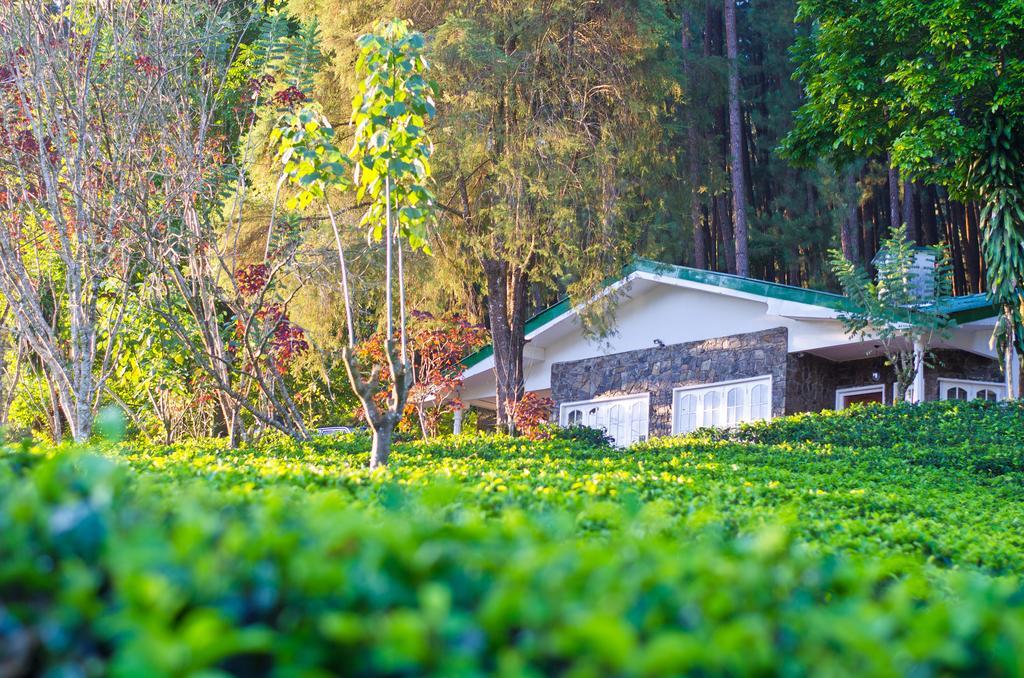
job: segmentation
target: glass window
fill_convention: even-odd
[[[968,380],[950,379],[939,379],[939,386],[940,398],[944,400],[973,400],[996,401],[1004,399],[1006,395],[1006,389],[1005,384],[994,382],[980,382]]]
[[[697,396],[692,394],[684,394],[678,399],[677,416],[677,432],[682,433],[691,432],[697,428]]]
[[[634,442],[645,440],[647,436],[647,402],[635,401],[631,407],[629,416],[630,432],[630,440]]]
[[[771,412],[771,391],[767,384],[758,384],[752,388],[751,393],[750,420],[760,420],[770,418]]]
[[[721,393],[717,390],[711,390],[703,394],[702,423],[703,426],[722,426],[721,398]]]
[[[615,442],[626,439],[624,428],[625,421],[623,415],[623,407],[621,403],[615,403],[608,408],[608,419],[607,434],[611,437],[613,442]]]
[[[771,377],[768,375],[746,380],[679,388],[675,390],[673,401],[673,433],[686,433],[701,427],[732,425],[747,421],[771,418]]]
[[[649,403],[649,394],[588,401],[583,403],[570,403],[562,406],[560,410],[560,422],[561,426],[583,425],[603,430],[619,446],[625,446],[647,438],[649,429],[648,413]]]
[[[946,400],[967,400],[967,392],[964,388],[958,387],[949,387],[946,392]]]
[[[727,393],[727,401],[726,424],[733,425],[745,420],[744,411],[745,398],[744,397],[746,388],[742,386],[736,386],[729,389]]]

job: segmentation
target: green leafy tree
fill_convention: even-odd
[[[288,202],[291,208],[307,207],[315,200],[322,200],[327,207],[337,246],[346,306],[348,344],[342,353],[351,383],[373,434],[370,467],[387,465],[394,430],[403,415],[414,377],[408,348],[404,248],[427,251],[427,228],[433,216],[434,197],[428,187],[431,173],[430,158],[434,149],[424,127],[435,112],[433,99],[436,85],[426,79],[427,64],[422,54],[425,39],[405,21],[395,19],[378,23],[374,31],[357,39],[360,52],[355,68],[361,79],[353,105],[354,142],[346,157],[333,143],[334,130],[315,106],[305,106],[271,136],[278,144],[285,175],[302,190]],[[372,365],[368,373],[355,352],[356,336],[342,235],[327,193],[332,187],[353,189],[357,203],[367,205],[361,221],[369,240],[384,245],[384,353],[389,377],[390,394],[383,406],[374,399],[380,387],[382,365]]]
[[[889,152],[892,163],[910,177],[937,182],[965,199],[980,199],[986,208],[982,222],[989,294],[1005,309],[1003,334],[1022,350],[1019,281],[1024,280],[1024,210],[1019,187],[1024,125],[1024,3],[1020,0],[866,0],[800,0],[798,18],[812,23],[812,32],[796,47],[797,74],[806,89],[806,101],[796,114],[796,126],[785,142],[790,154],[808,161],[823,155],[840,161],[871,153]]]
[[[993,335],[994,342],[1003,357],[1009,396],[1019,396],[1020,374],[1014,374],[1013,352],[1024,353],[1024,133],[1014,131],[1012,123],[1002,116],[990,116],[987,123],[990,131],[987,141],[989,152],[977,159],[971,169],[971,180],[985,199],[981,218],[986,227],[983,249],[987,265],[988,293],[1001,306],[1003,311]]]
[[[955,322],[938,308],[936,302],[940,297],[948,295],[950,286],[949,263],[943,247],[915,248],[906,237],[906,226],[902,225],[884,242],[876,259],[877,275],[874,281],[864,269],[848,260],[840,250],[830,251],[832,268],[850,302],[850,308],[840,315],[848,335],[857,339],[878,342],[896,376],[896,401],[906,400],[910,388],[929,357],[925,348],[933,337],[945,335]],[[924,260],[935,264],[923,270],[917,259],[920,253],[931,255]],[[923,401],[924,393],[914,393],[914,399]]]

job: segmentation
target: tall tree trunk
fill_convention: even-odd
[[[966,219],[964,224],[965,232],[965,256],[971,280],[971,291],[977,293],[983,291],[985,285],[982,267],[983,263],[981,254],[980,221],[979,209],[977,203],[966,203],[964,207]]]
[[[724,0],[724,13],[728,66],[728,107],[730,150],[730,172],[732,191],[733,236],[735,240],[736,273],[742,276],[749,276],[748,235],[746,204],[747,187],[745,179],[742,134],[742,123],[740,115],[738,45],[736,19],[736,0]]]
[[[486,257],[482,262],[487,284],[489,317],[495,365],[497,424],[511,433],[515,434],[515,408],[522,399],[524,392],[523,353],[525,345],[525,328],[528,279],[524,271],[506,261]]]
[[[713,210],[713,202],[709,206],[708,201],[703,201],[701,205],[703,236],[706,247],[706,268],[709,270],[717,270],[718,255]]]
[[[730,218],[726,196],[719,195],[714,198],[715,216],[718,226],[720,249],[724,253],[726,272],[735,274],[737,270],[736,257],[736,250],[734,246],[734,234],[732,222]]]
[[[52,416],[50,418],[50,425],[54,443],[60,443],[63,437],[62,414],[62,406],[52,379],[49,374],[44,373],[47,381]]]
[[[887,155],[888,175],[889,209],[890,229],[893,231],[901,225],[901,210],[899,190],[899,170],[892,165],[891,155]]]
[[[844,256],[849,262],[858,263],[860,259],[859,244],[860,237],[859,233],[860,229],[858,215],[859,202],[858,197],[856,172],[851,170],[846,172],[845,178],[847,199],[847,214],[842,226],[841,237],[841,245]]]
[[[687,159],[689,188],[690,218],[694,244],[693,262],[695,267],[701,269],[707,269],[707,246],[701,216],[701,208],[699,196],[699,170],[697,116],[695,109],[695,103],[691,100],[687,105]],[[682,18],[681,41],[684,80],[687,87],[692,89],[694,81],[692,58],[690,52],[690,12],[684,9]]]
[[[963,207],[959,202],[947,198],[948,207],[947,236],[954,264],[954,285],[956,294],[965,294],[968,290],[967,272],[965,266],[965,259],[962,246],[961,225],[965,218]]]
[[[938,199],[935,186],[929,183],[925,189],[922,199],[923,232],[927,245],[935,245],[939,243],[937,216],[937,207]]]
[[[902,223],[907,224],[907,238],[917,243],[921,241],[918,224],[913,209],[913,183],[906,178],[903,182],[903,191],[901,213]]]

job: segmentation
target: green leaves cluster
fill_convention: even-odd
[[[812,22],[811,34],[799,40],[794,51],[798,65],[797,75],[809,96],[796,115],[796,127],[787,142],[791,151],[811,161],[820,155],[846,157],[892,152],[892,162],[910,174],[962,189],[971,160],[987,150],[985,115],[997,111],[1019,121],[1024,113],[1024,22],[1024,5],[1018,0],[836,0],[800,0],[797,19]]]
[[[691,673],[1019,674],[1024,624],[1020,523],[1024,516],[1024,456],[1011,435],[1024,423],[1024,406],[974,402],[847,410],[650,442],[624,453],[560,440],[533,443],[502,437],[467,437],[398,446],[390,467],[371,473],[363,463],[367,442],[358,436],[228,450],[220,442],[164,448],[127,445],[91,455],[66,448],[3,448],[0,458],[0,643],[6,666],[135,674],[332,672],[349,674],[672,675]]]
[[[428,187],[431,170],[430,162],[433,146],[425,130],[426,123],[435,113],[434,100],[436,86],[425,78],[427,64],[423,56],[424,36],[412,30],[407,22],[395,19],[380,24],[375,32],[361,36],[356,42],[361,51],[355,69],[361,77],[353,103],[352,122],[355,126],[355,136],[351,153],[354,166],[357,201],[369,200],[370,206],[362,219],[374,240],[381,240],[390,209],[396,216],[399,237],[406,238],[413,250],[427,249],[427,227],[432,214],[434,199]]]
[[[939,305],[939,300],[951,294],[951,265],[945,247],[917,247],[907,238],[907,228],[905,224],[897,228],[889,238],[884,239],[874,262],[877,270],[875,281],[861,266],[849,261],[839,249],[830,251],[831,266],[849,302],[849,308],[839,315],[849,336],[864,340],[876,340],[880,343],[897,376],[898,394],[902,399],[922,365],[914,353],[915,342],[922,341],[927,345],[932,337],[945,335],[956,323]],[[920,254],[926,255],[925,267],[917,260]]]
[[[318,104],[310,103],[284,115],[269,136],[285,179],[300,190],[285,203],[289,209],[305,209],[316,199],[325,199],[329,189],[354,190],[357,203],[368,205],[362,219],[371,239],[381,241],[391,211],[399,237],[407,239],[412,248],[428,250],[427,229],[433,214],[434,197],[429,188],[433,147],[425,128],[435,111],[433,98],[437,85],[425,78],[427,63],[421,54],[425,39],[405,22],[397,19],[381,23],[374,32],[363,35],[356,41],[361,51],[355,67],[361,78],[353,104],[354,141],[348,154],[335,145],[336,131]]]
[[[976,160],[971,169],[972,182],[984,198],[981,220],[985,226],[983,244],[989,295],[1007,311],[1004,318],[1017,332],[1008,332],[1018,351],[1024,351],[1024,304],[1024,133],[1014,129],[1013,124],[1005,115],[989,115],[987,119],[987,153]]]
[[[876,332],[885,337],[895,334],[911,337],[924,336],[947,329],[954,322],[936,306],[938,300],[951,294],[951,282],[949,258],[944,246],[917,247],[907,237],[907,225],[902,225],[884,240],[875,261],[876,275],[874,281],[865,269],[845,258],[840,250],[831,250],[830,257],[833,269],[852,307],[841,316],[849,332],[861,336]],[[921,253],[934,259],[934,265],[922,270],[916,260]]]
[[[328,188],[346,189],[351,187],[351,159],[334,145],[335,130],[316,105],[306,105],[296,111],[285,114],[270,134],[270,144],[277,144],[277,158],[281,165],[282,177],[300,189],[285,203],[288,209],[306,209],[315,199],[326,200]]]

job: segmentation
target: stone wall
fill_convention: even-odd
[[[938,382],[940,378],[951,378],[990,382],[1004,382],[1005,378],[1000,365],[996,360],[987,358],[963,351],[939,349],[935,351],[933,366],[926,368],[926,400],[939,400],[939,386]]]
[[[810,354],[790,354],[787,360],[787,373],[785,403],[785,414],[801,412],[814,412],[833,408],[835,399],[836,367],[838,363]]]
[[[595,357],[583,360],[553,364],[551,370],[552,395],[557,407],[563,403],[588,400],[600,397],[650,393],[650,432],[652,436],[670,435],[672,427],[672,394],[674,388],[768,375],[773,377],[773,417],[785,413],[788,337],[786,327],[769,330]]]
[[[809,354],[793,354],[788,356],[786,402],[786,414],[808,411],[814,412],[834,408],[836,389],[871,385],[879,382],[884,385],[885,403],[892,403],[895,396],[893,385],[896,380],[893,368],[885,366],[885,358],[874,358],[837,362]],[[933,362],[925,371],[925,400],[932,401],[939,399],[939,378],[954,378],[1002,383],[1003,377],[997,361],[959,350],[940,349],[935,351]],[[877,381],[873,378],[874,372],[880,376]]]

